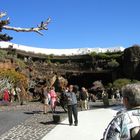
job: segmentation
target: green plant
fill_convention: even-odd
[[[112,83],[108,83],[107,86],[108,88],[112,88],[113,84]]]
[[[121,55],[122,57],[123,52],[117,51],[119,52],[104,52],[106,53],[99,52],[101,53],[92,52],[89,54],[93,57],[95,57],[99,59],[116,59],[120,57]]]
[[[3,60],[4,60],[7,55],[7,51],[3,50],[0,50],[0,59]]]
[[[19,59],[16,58],[16,62],[21,69],[24,69],[26,66],[25,62],[23,60]]]
[[[119,89],[120,89],[124,86],[131,83],[131,80],[129,79],[123,78],[125,79],[118,79],[113,82],[113,87]]]
[[[97,53],[93,51],[94,52],[92,52],[89,54],[94,57],[98,54]]]
[[[109,68],[115,68],[119,66],[119,63],[114,59],[110,59],[112,60],[108,62],[107,65]]]
[[[140,83],[140,81],[136,80],[131,80],[131,83]]]
[[[140,83],[140,81],[136,80],[132,80],[124,78],[122,79],[118,79],[113,82],[113,87],[119,89],[120,89],[124,86],[128,84],[135,83]]]
[[[8,82],[13,83],[11,84],[16,85],[20,82],[23,86],[25,88],[27,88],[28,84],[28,82],[27,77],[23,74],[19,72],[17,72],[13,69],[0,69],[0,79],[8,79]]]
[[[50,54],[50,56],[49,54],[50,58],[54,58],[54,54]]]

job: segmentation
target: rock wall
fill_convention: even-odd
[[[133,46],[124,50],[124,54],[123,58],[122,62],[123,60],[123,72],[124,76],[131,79],[135,79],[140,80],[140,46],[136,45]]]

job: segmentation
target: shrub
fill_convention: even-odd
[[[3,50],[0,50],[0,61],[4,61],[7,55],[7,51]]]
[[[122,79],[118,79],[113,82],[113,87],[118,88],[116,89],[120,89],[124,86],[132,82],[131,81],[130,79],[124,79],[126,78]]]
[[[107,63],[107,66],[110,68],[115,68],[119,66],[119,63],[114,59],[111,60],[111,61]]]
[[[112,88],[113,84],[112,86],[112,83],[108,83],[107,86],[107,88]]]
[[[90,53],[90,55],[94,57],[95,55],[96,57],[97,53],[93,51],[93,52]]]
[[[9,82],[15,85],[16,85],[20,82],[23,86],[25,88],[27,88],[28,84],[28,82],[27,78],[24,74],[17,72],[13,69],[7,69],[9,70],[5,69],[0,69],[0,79],[8,79]]]
[[[120,57],[121,55],[122,57],[123,52],[118,52],[120,51],[116,52],[104,52],[106,53],[99,52],[101,53],[92,52],[89,54],[93,57],[95,57],[99,59],[116,59]]]
[[[26,64],[24,63],[25,62],[19,59],[16,59],[16,62],[21,69],[24,69],[26,66]]]

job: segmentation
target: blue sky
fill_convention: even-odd
[[[19,33],[12,31],[7,31],[3,30],[3,33],[7,33],[14,38],[12,41],[14,43],[32,46],[36,47],[51,48],[78,48],[111,47],[122,46],[126,48],[131,46],[134,44],[140,44],[140,0],[1,0],[0,5],[0,11],[6,11],[10,19],[10,26],[25,27],[30,27],[35,26],[43,20],[45,20],[50,16],[52,20],[48,27],[50,29],[47,31],[43,31],[44,36],[40,36],[39,34],[35,33]]]

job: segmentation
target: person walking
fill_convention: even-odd
[[[69,86],[69,90],[66,94],[67,98],[68,111],[68,115],[69,125],[71,126],[73,123],[73,115],[74,117],[74,123],[76,127],[78,124],[78,117],[77,104],[77,100],[76,95],[73,91],[73,85],[71,85]]]
[[[87,110],[88,108],[88,94],[86,89],[84,88],[86,87],[82,87],[81,89],[80,96],[80,100],[81,112],[83,109]]]
[[[136,83],[134,84],[129,84],[123,87],[122,89],[123,103],[125,107],[126,108],[122,111],[119,111],[116,116],[109,124],[104,134],[103,140],[140,140],[140,84]]]

